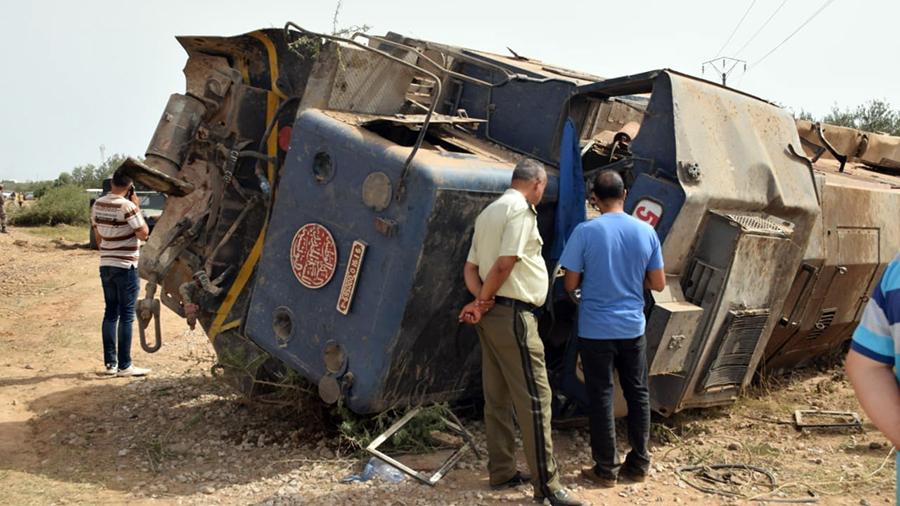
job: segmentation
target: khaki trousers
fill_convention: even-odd
[[[547,497],[561,488],[551,438],[551,393],[546,370],[543,344],[539,336],[536,317],[523,306],[514,308],[497,304],[493,309],[483,316],[476,328],[481,341],[485,423],[489,458],[488,468],[491,485],[501,484],[516,474],[514,415],[520,426],[526,457],[536,495]]]

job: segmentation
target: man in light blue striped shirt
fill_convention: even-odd
[[[853,336],[851,348],[846,361],[846,371],[862,407],[873,423],[896,448],[900,448],[900,255],[898,253],[887,267],[864,311],[862,319]],[[897,455],[897,467],[898,483],[900,483],[900,455]],[[896,503],[900,505],[900,488],[897,488]]]

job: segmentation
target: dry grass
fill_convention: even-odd
[[[53,226],[17,227],[20,230],[30,235],[42,238],[51,239],[62,239],[68,241],[79,243],[87,243],[89,235],[89,225],[70,225],[62,224]]]

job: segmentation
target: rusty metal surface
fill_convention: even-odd
[[[697,80],[671,75],[673,100],[677,105],[674,121],[677,125],[675,139],[680,174],[686,196],[686,204],[678,216],[664,248],[667,271],[675,273],[683,271],[690,248],[689,244],[696,237],[707,210],[729,208],[736,204],[741,210],[768,212],[794,223],[800,239],[808,236],[819,207],[805,167],[786,153],[787,144],[800,144],[793,119],[787,112],[765,103],[738,95],[717,87],[705,86]],[[702,173],[695,184],[687,170],[695,164]],[[800,250],[805,249],[805,239],[797,244]]]
[[[380,121],[414,126],[423,124],[426,115],[422,114],[404,114],[400,113],[392,114],[368,114],[362,113],[331,110],[324,110],[323,113],[348,124],[365,125]],[[486,120],[475,118],[471,118],[438,114],[434,114],[430,122],[435,125],[476,125],[480,123],[484,123]]]
[[[360,49],[339,44],[327,44],[316,61],[309,79],[308,88],[301,103],[301,109],[314,108],[379,115],[392,114],[398,111],[403,104],[415,73],[409,68]]]
[[[800,144],[791,115],[765,102],[677,74],[665,74],[672,95],[662,94],[655,84],[647,115],[669,108],[663,100],[671,100],[673,107],[675,165],[685,200],[663,245],[667,274],[681,277],[687,301],[703,308],[704,314],[692,337],[693,362],[679,379],[661,375],[650,380],[656,387],[657,402],[671,412],[688,407],[720,404],[731,401],[753,376],[775,322],[774,316],[765,316],[762,326],[749,342],[741,344],[742,356],[730,384],[711,388],[704,379],[718,363],[735,310],[758,310],[773,315],[778,312],[789,287],[781,281],[791,277],[806,245],[820,208],[808,169],[787,153],[787,144]],[[750,226],[755,221],[776,223],[764,230]],[[774,230],[783,225],[790,229],[790,235]],[[646,141],[643,127],[635,143]],[[703,265],[706,273],[698,274],[698,265]],[[734,244],[729,250],[724,240]],[[733,238],[724,239],[726,231]]]
[[[818,357],[832,353],[849,339],[876,280],[884,265],[900,247],[900,175],[872,168],[870,161],[865,160],[865,144],[871,141],[873,134],[825,124],[823,131],[835,149],[850,156],[842,172],[840,163],[826,153],[814,163],[822,201],[822,212],[817,221],[802,263],[795,276],[787,302],[767,348],[764,369],[768,372],[781,372],[810,363]],[[812,141],[804,145],[809,153],[816,136],[814,124],[800,120],[797,124],[801,136]],[[875,151],[900,142],[900,138],[891,137]]]
[[[202,117],[205,113],[205,105],[199,100],[189,96],[178,94],[173,94],[166,105],[146,152],[147,157],[162,159],[165,163],[158,164],[159,169],[170,176],[174,176],[181,167],[187,155],[190,145],[193,140]]]
[[[852,175],[828,172],[821,175],[822,193],[822,212],[816,222],[811,239],[792,284],[793,296],[782,313],[766,352],[765,370],[772,372],[785,371],[808,363],[839,348],[851,335],[861,315],[863,306],[886,263],[900,247],[900,187],[873,181],[860,181]]]
[[[863,131],[847,127],[826,124],[821,126],[827,140],[839,153],[872,167],[877,167],[890,170],[894,175],[900,175],[900,137]],[[817,124],[806,120],[796,120],[799,135],[808,142],[804,145],[808,153],[812,155],[813,151],[809,145],[822,145],[821,140],[817,132]],[[824,157],[835,158],[828,153]]]

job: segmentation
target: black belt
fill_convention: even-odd
[[[529,311],[534,311],[537,307],[535,305],[515,299],[499,296],[495,296],[494,301],[497,304],[510,307],[514,309],[520,308],[525,309]]]

